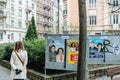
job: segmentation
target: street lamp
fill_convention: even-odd
[[[60,27],[59,20],[59,6],[60,0],[56,0],[58,1],[58,35],[60,33],[59,28]]]

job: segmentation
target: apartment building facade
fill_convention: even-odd
[[[30,0],[0,0],[0,44],[4,43],[13,42],[21,40],[23,40],[25,37],[26,32],[32,16],[34,16],[36,20],[36,6],[35,2],[34,2]]]
[[[53,1],[51,0],[32,0],[35,1],[37,6],[36,7],[36,13],[37,11],[36,15],[37,29],[38,36],[39,38],[44,37],[45,34],[53,33]]]
[[[67,31],[71,34],[78,34],[79,28],[79,21],[78,8],[78,0],[63,0],[63,25],[64,29],[63,27],[64,31]]]
[[[88,35],[93,35],[97,34],[101,35],[106,34],[119,34],[120,26],[120,0],[86,0],[86,10],[87,22],[86,20],[87,26]],[[64,4],[62,5],[64,5],[63,16],[63,20],[65,29],[66,29],[71,33],[78,32],[79,27],[79,23],[78,20],[79,22],[78,11],[78,0],[63,0]],[[73,25],[76,30],[72,29],[73,27]],[[74,32],[71,32],[72,31]]]
[[[53,0],[54,2],[54,7],[53,5],[54,11],[54,16],[53,21],[54,19],[53,28],[53,33],[56,34],[62,34],[63,32],[63,1],[61,0]],[[58,19],[59,19],[59,20],[58,21]],[[59,30],[59,31],[58,32],[58,30]]]
[[[101,35],[108,34],[114,34],[118,33],[119,29],[120,31],[119,25],[120,21],[119,23],[119,10],[117,10],[119,7],[119,0],[87,0],[86,4],[87,2],[86,6],[88,6],[87,9],[87,19],[88,29],[87,27],[88,31],[88,34],[92,35],[97,34]],[[115,11],[116,10],[118,11]]]
[[[105,6],[104,0],[86,0],[86,4],[87,16],[87,26],[88,34],[91,35],[97,34],[101,34],[102,31],[104,31],[104,27],[105,29],[104,24],[104,19],[105,21],[104,16],[104,4]]]
[[[115,35],[120,34],[119,31],[120,33],[120,0],[104,0],[104,2],[105,4],[103,5],[108,7],[104,7],[104,31],[108,34],[117,34]]]
[[[119,11],[120,6],[118,5],[120,5],[120,1],[118,0],[87,0],[87,5],[85,6],[89,6],[87,8],[87,16],[88,20],[87,18],[88,30],[88,34],[92,34],[90,35],[97,34],[102,34],[100,35],[109,34],[119,34],[120,28],[120,20],[119,22],[120,18],[120,9]]]

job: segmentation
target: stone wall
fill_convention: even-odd
[[[49,75],[51,76],[47,75],[46,75],[42,73],[29,69],[28,72],[28,78],[31,80],[45,80],[46,77],[46,80],[76,80],[77,73],[76,72],[72,72],[66,73],[55,75]],[[0,60],[0,65],[1,65],[9,69],[11,68],[11,67],[8,61],[2,60]]]

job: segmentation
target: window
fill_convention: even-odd
[[[67,3],[64,4],[64,9],[67,9]]]
[[[96,25],[96,16],[89,16],[89,25]]]
[[[67,20],[64,20],[64,26],[67,26]]]
[[[14,15],[14,7],[11,7],[11,15]]]
[[[32,13],[33,18],[34,17],[34,13]]]
[[[3,23],[3,19],[0,19],[0,23]]]
[[[0,33],[0,40],[3,40],[3,33]]]
[[[20,21],[18,21],[18,27],[21,28],[22,26],[22,22]]]
[[[23,10],[19,9],[19,17],[22,17],[22,11]]]
[[[118,24],[118,15],[113,15],[113,24]]]
[[[89,8],[94,9],[96,8],[96,0],[89,0]]]
[[[26,6],[28,9],[28,1],[26,1]]]
[[[21,5],[22,5],[22,0],[18,0],[18,4]]]
[[[14,20],[11,20],[11,27],[14,27]]]
[[[118,24],[119,22],[119,15],[117,14],[113,14],[115,15],[111,15],[110,18],[110,24]]]
[[[2,22],[0,22],[0,28],[4,27],[4,23]]]
[[[21,41],[21,34],[19,34],[19,41]]]
[[[15,34],[11,33],[11,40],[14,40],[14,35]]]
[[[5,16],[3,15],[5,14],[0,12],[0,16]]]
[[[63,15],[67,15],[67,9],[65,10],[63,10]]]
[[[113,0],[112,5],[113,3],[113,7],[117,7],[119,3],[118,4],[118,0]]]
[[[5,7],[2,5],[0,5],[0,9],[3,9]]]
[[[26,20],[28,20],[28,13],[26,11]]]
[[[34,9],[34,3],[32,3],[32,9]]]
[[[26,28],[28,28],[28,23],[26,23]]]

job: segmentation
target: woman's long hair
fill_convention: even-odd
[[[61,49],[63,54],[64,52],[63,48],[60,48],[58,48],[57,52],[57,56],[59,54],[59,50]]]
[[[24,47],[23,43],[21,41],[17,41],[15,44],[15,46],[14,50],[18,52],[18,50],[25,50]]]

